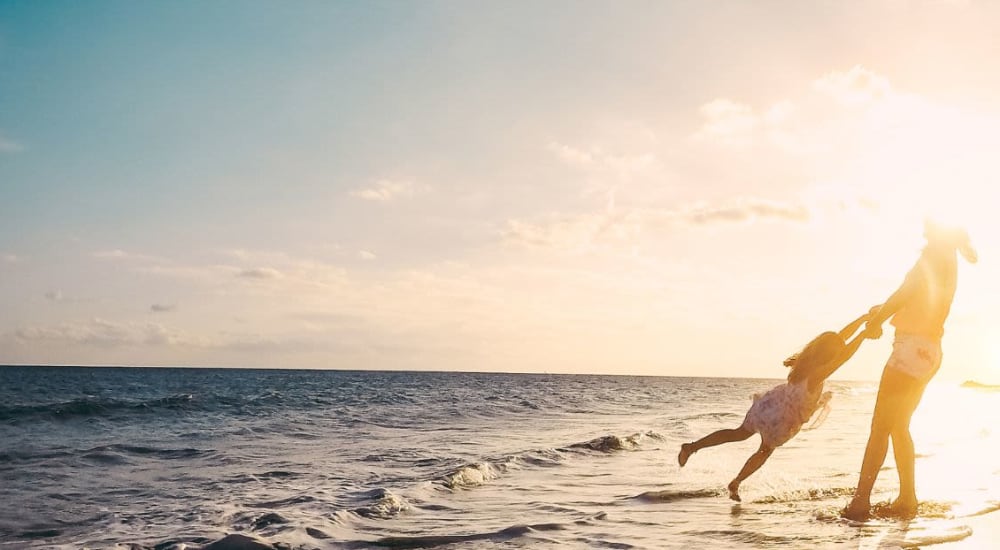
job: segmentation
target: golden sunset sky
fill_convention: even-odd
[[[980,253],[980,264],[963,267],[946,339],[942,379],[1000,381],[1000,292],[1000,191],[1000,42],[995,39],[1000,4],[983,2],[576,2],[244,3],[7,2],[0,5],[0,363],[451,370],[783,377],[782,359],[822,330],[836,329],[889,295],[919,255],[924,216],[966,225]],[[864,348],[838,378],[875,379],[889,351],[889,336]]]

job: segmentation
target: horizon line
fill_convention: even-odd
[[[351,368],[285,367],[216,366],[180,365],[130,365],[108,364],[55,364],[33,363],[0,363],[0,368],[13,367],[40,368],[100,368],[113,369],[117,368],[166,369],[178,369],[195,370],[199,369],[277,371],[321,371],[354,372],[389,373],[474,374],[541,375],[552,376],[603,376],[626,377],[671,378],[688,378],[746,380],[784,380],[784,377],[741,376],[739,377],[727,376],[685,375],[627,373],[583,372],[523,371],[448,370],[433,370],[379,368],[375,369]],[[863,383],[877,382],[879,380],[849,379],[832,379],[833,382]]]

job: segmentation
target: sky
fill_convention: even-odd
[[[1000,178],[1000,43],[994,39],[1000,4],[989,2],[344,2],[42,2],[1,0],[0,16],[0,364],[51,364],[443,370],[702,376],[783,377],[782,360],[822,330],[836,330],[890,295],[919,255],[924,217],[966,225],[981,255],[979,265],[964,265],[945,340],[944,379],[1000,382],[999,320],[1000,218],[994,214]],[[837,378],[876,379],[892,345],[888,337],[866,344]]]

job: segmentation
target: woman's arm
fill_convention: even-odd
[[[882,324],[905,306],[923,283],[922,263],[919,261],[909,272],[901,285],[871,317],[867,323],[865,329],[862,333],[865,337],[875,339],[880,338],[882,334]]]

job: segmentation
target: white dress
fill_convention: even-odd
[[[742,424],[744,428],[760,434],[763,442],[767,447],[775,448],[782,445],[796,435],[817,410],[826,404],[831,396],[830,392],[823,392],[822,382],[810,390],[808,380],[793,384],[785,383],[775,387],[762,395],[755,395],[753,404],[749,410]]]

